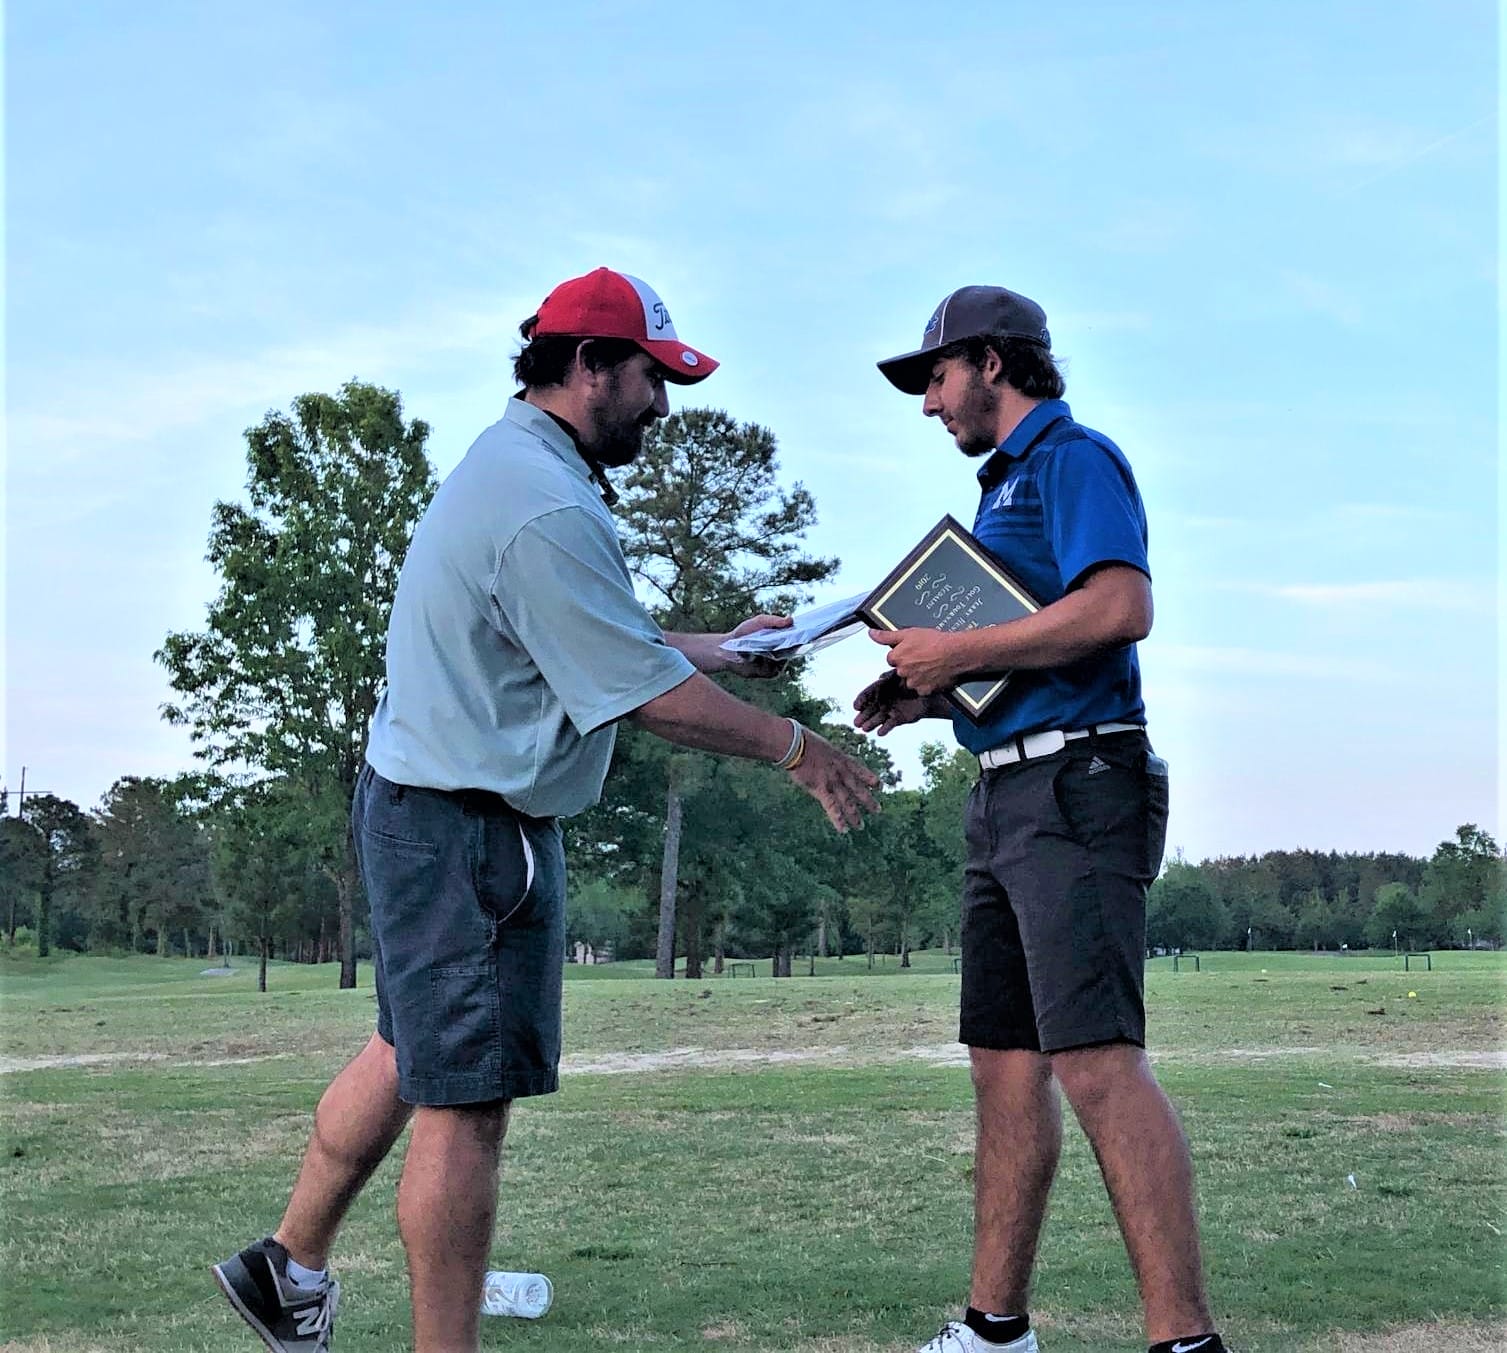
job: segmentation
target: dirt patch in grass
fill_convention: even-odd
[[[173,1059],[164,1053],[146,1052],[121,1052],[37,1057],[0,1057],[0,1075],[14,1074],[49,1069],[86,1067],[126,1062],[159,1062],[171,1060],[175,1067],[191,1067],[208,1068],[248,1064],[296,1056],[291,1052],[267,1053],[247,1056],[200,1059],[187,1058]]]
[[[965,1067],[969,1064],[968,1048],[955,1042],[898,1048],[855,1048],[845,1044],[802,1048],[731,1048],[679,1047],[653,1052],[566,1056],[560,1069],[568,1075],[622,1075],[756,1065],[778,1065],[820,1062],[849,1068],[919,1060],[934,1066]],[[250,1064],[296,1056],[290,1052],[254,1052],[245,1044],[223,1048],[223,1052],[246,1054],[202,1058],[188,1057],[170,1058],[167,1053],[140,1051],[28,1057],[0,1055],[0,1076],[51,1069],[102,1066],[126,1062],[171,1062],[176,1067],[218,1067]],[[1457,1049],[1365,1057],[1375,1065],[1404,1068],[1507,1069],[1507,1050],[1472,1050]],[[1212,1050],[1153,1050],[1152,1061],[1259,1061],[1286,1058],[1311,1058],[1326,1052],[1320,1047],[1286,1046]]]
[[[1493,1115],[1443,1112],[1411,1112],[1401,1113],[1388,1112],[1362,1116],[1338,1117],[1338,1121],[1354,1128],[1381,1133],[1409,1132],[1442,1126],[1491,1132],[1500,1128],[1500,1119]]]
[[[124,1061],[159,1061],[167,1059],[167,1054],[146,1052],[122,1052],[118,1053],[101,1053],[59,1056],[23,1057],[0,1056],[0,1075],[49,1069],[81,1067],[106,1064]],[[5,1353],[10,1345],[0,1346],[0,1353]]]
[[[1378,1064],[1386,1066],[1412,1068],[1452,1068],[1507,1069],[1507,1049],[1475,1050],[1452,1049],[1389,1055],[1377,1059]]]
[[[1507,1323],[1437,1324],[1405,1326],[1382,1332],[1339,1334],[1305,1345],[1306,1353],[1497,1353],[1507,1345]]]

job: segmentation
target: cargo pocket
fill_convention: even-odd
[[[496,963],[491,963],[432,967],[429,972],[431,1005],[429,1031],[433,1054],[433,1074],[443,1076],[494,1072],[500,1065],[501,1012]]]

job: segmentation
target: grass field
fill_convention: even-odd
[[[565,1077],[561,1094],[520,1104],[509,1143],[494,1264],[546,1271],[556,1283],[555,1307],[542,1322],[486,1321],[484,1349],[804,1351],[808,1353],[909,1353],[956,1309],[965,1292],[971,1225],[972,1098],[956,1034],[957,979],[946,954],[920,954],[908,973],[854,959],[818,961],[819,979],[744,977],[654,983],[641,963],[567,969]],[[1435,953],[1432,971],[1405,972],[1391,955],[1219,954],[1203,954],[1201,972],[1147,965],[1153,1053],[1195,1145],[1213,1293],[1223,1326],[1244,1353],[1501,1348],[1507,1340],[1507,1159],[1504,1136],[1507,955]],[[257,1348],[214,1288],[206,1265],[276,1224],[319,1090],[371,1029],[370,967],[355,992],[335,990],[336,970],[274,965],[262,996],[251,965],[229,977],[201,977],[204,961],[0,957],[0,1348],[10,1353]],[[1141,1347],[1134,1289],[1087,1143],[1071,1128],[1038,1269],[1034,1314],[1047,1353],[1124,1353]],[[335,1258],[344,1285],[337,1348],[383,1352],[406,1347],[407,1291],[393,1216],[395,1158],[354,1208]]]

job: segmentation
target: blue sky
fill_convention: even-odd
[[[1209,5],[1201,3],[705,4],[68,4],[15,0],[6,10],[7,417],[4,778],[94,804],[120,774],[170,774],[191,762],[187,738],[157,718],[168,687],[150,656],[169,630],[197,627],[216,584],[203,556],[213,501],[242,494],[245,428],[298,394],[357,377],[401,389],[408,412],[432,423],[431,458],[444,474],[502,407],[517,324],[558,280],[604,263],[644,277],[665,297],[682,336],[724,363],[691,397],[775,430],[785,475],[812,490],[821,519],[811,547],[844,560],[829,597],[866,588],[944,511],[968,519],[977,501],[969,464],[872,363],[913,346],[938,299],[969,282],[1011,285],[1046,307],[1076,418],[1114,438],[1133,462],[1148,506],[1158,620],[1142,654],[1153,740],[1174,768],[1171,844],[1192,858],[1284,848],[1428,851],[1464,820],[1498,828],[1497,13],[1485,0]],[[812,686],[843,701],[882,667],[880,650],[855,639],[817,658]],[[889,739],[909,783],[931,726]]]

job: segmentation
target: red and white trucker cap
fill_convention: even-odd
[[[556,286],[539,307],[536,326],[529,337],[560,336],[623,338],[635,342],[659,364],[666,380],[680,384],[693,384],[709,376],[720,363],[679,340],[666,306],[655,292],[640,279],[602,267]]]

